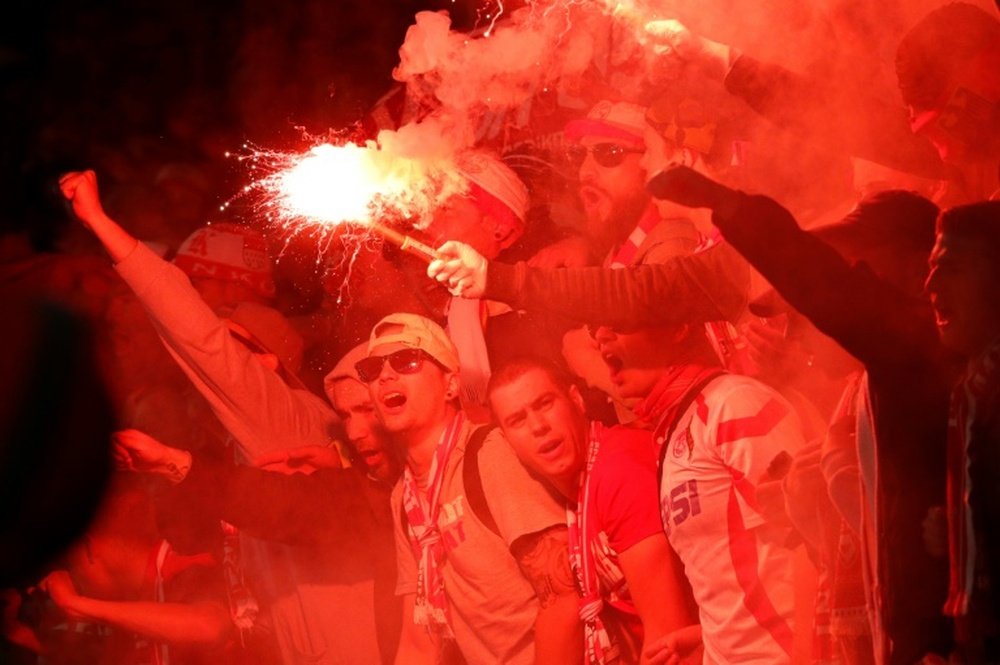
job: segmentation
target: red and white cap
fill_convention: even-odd
[[[602,100],[592,107],[586,117],[573,120],[566,125],[564,132],[567,140],[575,143],[588,136],[607,138],[634,148],[645,148],[645,134],[649,127],[646,118],[647,108],[639,105],[627,102],[613,102],[609,100]]]
[[[271,260],[268,254],[264,236],[254,229],[226,222],[205,226],[195,231],[184,240],[172,262],[190,277],[205,278],[236,282],[246,285],[265,298],[274,298],[275,292]]]

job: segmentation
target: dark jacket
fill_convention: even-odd
[[[231,524],[252,537],[288,544],[296,548],[296,556],[334,558],[336,565],[331,567],[343,581],[375,578],[376,629],[383,662],[392,662],[399,637],[401,610],[394,592],[396,568],[390,502],[391,485],[374,480],[357,467],[319,470],[310,475],[271,472],[251,467],[217,462],[196,454],[190,471],[184,481],[170,490],[196,502],[199,509]]]

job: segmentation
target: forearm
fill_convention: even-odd
[[[105,249],[113,262],[117,264],[130,254],[138,244],[138,240],[126,231],[120,225],[105,214],[101,213],[88,220],[88,224],[95,236]]]
[[[908,355],[913,337],[912,318],[906,313],[906,296],[886,284],[866,267],[852,266],[834,248],[800,227],[789,211],[768,197],[739,194],[738,203],[723,214],[716,210],[713,221],[725,238],[777,291],[793,307],[862,362],[875,355],[881,359]]]
[[[111,601],[82,597],[74,598],[68,609],[87,618],[148,637],[154,640],[174,644],[212,646],[220,644],[226,637],[231,627],[227,611],[219,603],[205,602],[188,604],[139,601]]]
[[[579,619],[578,608],[579,601],[575,592],[565,592],[550,600],[548,605],[540,609],[535,624],[535,662],[540,664],[551,663],[581,663],[583,659],[584,636],[582,623]]]
[[[254,536],[272,541],[298,545],[313,544],[319,540],[328,541],[349,537],[360,520],[371,513],[357,475],[347,470],[331,470],[310,475],[298,474],[288,475],[240,465],[216,463],[199,456],[195,460],[188,478],[177,489],[199,502],[205,510]]]
[[[505,302],[515,307],[551,311],[577,321],[615,326],[661,325],[734,319],[746,304],[750,269],[732,248],[722,245],[695,255],[678,258],[659,265],[642,266],[617,270],[600,268],[536,269],[520,263],[512,266],[491,262],[487,274],[486,298]]]

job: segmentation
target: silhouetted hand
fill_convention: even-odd
[[[669,200],[688,207],[717,209],[735,206],[738,195],[736,191],[718,183],[686,166],[669,166],[650,180],[647,187],[654,197]]]
[[[112,438],[113,444],[113,457],[118,469],[160,475],[175,483],[179,482],[185,478],[191,465],[191,456],[189,452],[171,447],[138,430],[126,429],[115,433]]]

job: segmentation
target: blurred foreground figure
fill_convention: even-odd
[[[948,438],[948,549],[951,573],[946,612],[954,618],[957,648],[965,663],[1000,663],[1000,535],[997,530],[1000,519],[1000,337],[1000,201],[963,206],[944,211],[938,221],[936,243],[930,259],[930,272],[926,284],[936,316],[937,328],[944,344],[964,357],[968,363],[952,394]]]
[[[226,594],[219,562],[212,554],[180,555],[157,532],[152,505],[145,491],[128,477],[118,477],[96,520],[81,540],[69,550],[60,567],[39,583],[51,602],[35,630],[42,662],[58,665],[97,663],[112,665],[137,665],[145,663],[221,664],[254,661],[236,660],[240,654],[226,647],[233,628],[225,602]]]
[[[5,322],[0,331],[0,455],[0,589],[29,580],[83,532],[99,504],[110,470],[109,434],[114,428],[114,413],[98,367],[90,329],[82,319],[59,306],[3,290]]]

